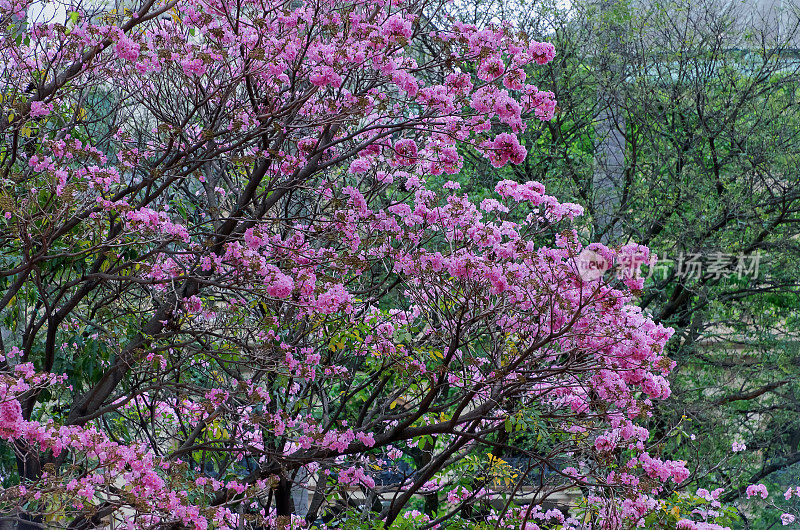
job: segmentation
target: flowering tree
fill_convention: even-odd
[[[495,197],[474,205],[451,181],[440,187],[427,184],[432,177],[459,172],[462,146],[472,146],[497,167],[523,161],[527,152],[517,139],[529,114],[546,121],[554,115],[553,95],[526,83],[525,68],[553,59],[552,45],[529,41],[506,24],[484,29],[455,22],[444,30],[427,23],[437,4],[314,0],[307,2],[194,0],[144,3],[112,10],[65,2],[50,21],[26,1],[0,1],[2,76],[0,171],[3,212],[0,435],[13,459],[13,472],[0,496],[0,511],[23,528],[125,525],[131,528],[285,527],[359,520],[415,529],[460,520],[529,528],[621,527],[642,521],[658,504],[653,496],[689,475],[682,462],[661,461],[648,445],[648,432],[636,422],[648,416],[653,399],[668,398],[671,363],[661,352],[671,333],[628,303],[642,281],[631,274],[615,285],[582,277],[574,259],[583,247],[569,224],[582,208],[550,197],[539,183],[499,182]],[[516,449],[528,461],[509,481],[519,490],[520,473],[536,478],[531,502],[524,510],[498,496],[498,461],[476,456],[508,447],[510,432],[529,441]],[[587,496],[582,520],[539,508],[548,494],[576,486]],[[644,261],[648,249],[634,245],[615,250],[597,244],[590,248],[608,260]],[[388,485],[381,473],[406,458],[417,468]],[[415,495],[437,493],[424,514],[412,509]],[[301,511],[291,494],[307,489],[311,499]]]

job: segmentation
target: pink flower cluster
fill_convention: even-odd
[[[516,136],[506,133],[502,133],[497,135],[493,141],[487,141],[482,144],[487,156],[494,167],[501,167],[507,164],[509,161],[515,164],[520,164],[525,158],[527,154],[527,150],[520,144]]]
[[[762,499],[766,499],[768,496],[768,491],[765,485],[761,484],[753,484],[746,487],[746,495],[748,499],[756,495],[760,496]]]
[[[375,481],[365,473],[363,468],[351,466],[349,468],[339,471],[338,480],[340,484],[355,486],[362,485],[367,488],[375,488]]]
[[[185,242],[189,242],[189,233],[184,225],[172,222],[166,212],[158,212],[149,208],[142,208],[126,212],[126,219],[130,222],[132,227],[162,234],[181,240]]]
[[[117,41],[114,47],[114,49],[118,56],[122,59],[134,62],[138,59],[140,51],[140,45],[136,43],[130,38],[123,35]]]
[[[43,117],[48,115],[52,112],[53,108],[53,103],[46,103],[39,101],[32,101],[31,106],[30,115],[33,117]]]

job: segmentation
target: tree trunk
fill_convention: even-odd
[[[281,476],[280,481],[275,491],[276,513],[276,524],[277,530],[284,530],[291,527],[292,503],[292,493],[291,484],[285,476]]]

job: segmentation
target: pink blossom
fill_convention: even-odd
[[[369,159],[363,158],[358,158],[350,164],[349,171],[352,173],[358,174],[363,173],[369,170],[371,163]]]
[[[490,55],[482,60],[478,68],[477,73],[479,78],[485,81],[490,81],[499,77],[504,73],[505,66],[501,58],[497,55]]]
[[[412,31],[411,22],[400,13],[396,13],[387,18],[385,22],[381,26],[383,35],[392,38],[399,38],[410,39],[412,35]]]
[[[356,434],[356,438],[361,442],[368,447],[373,447],[375,444],[375,439],[371,433],[360,432]]]
[[[23,421],[21,405],[16,399],[11,399],[11,400],[0,402],[0,430],[8,432],[13,436],[17,436],[22,428],[21,422]]]
[[[202,76],[206,71],[206,65],[202,58],[198,58],[190,59],[186,58],[182,60],[181,59],[180,63],[185,75],[192,77],[193,76]]]
[[[493,141],[482,144],[487,156],[494,167],[501,167],[510,161],[515,164],[521,164],[527,154],[527,150],[520,144],[516,136],[506,133],[502,133],[497,135]]]
[[[122,36],[116,43],[114,49],[118,56],[122,59],[132,61],[136,61],[140,52],[140,46],[127,36]]]
[[[309,78],[312,84],[319,87],[331,86],[334,88],[339,88],[342,84],[343,79],[332,67],[324,66],[315,71]]]
[[[289,276],[281,273],[277,273],[272,281],[267,285],[267,292],[271,297],[283,299],[290,296],[294,288],[294,280]]]
[[[45,103],[41,101],[32,101],[30,113],[31,117],[43,117],[48,115],[52,112],[53,108],[53,103]]]
[[[397,141],[394,146],[394,149],[397,163],[401,165],[412,165],[417,161],[418,153],[418,146],[412,139],[403,139]]]
[[[751,485],[747,486],[746,491],[746,495],[748,499],[755,495],[760,495],[762,499],[766,499],[768,496],[768,492],[766,486],[762,484],[755,485]]]

